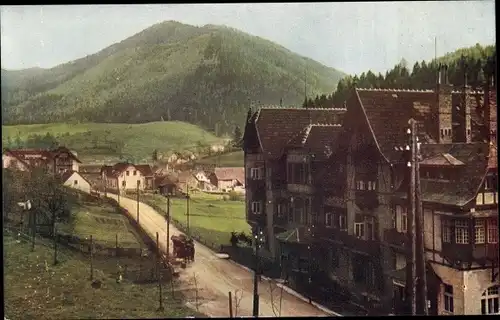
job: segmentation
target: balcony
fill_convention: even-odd
[[[379,255],[379,242],[375,240],[366,240],[357,238],[353,235],[348,235],[347,231],[339,231],[338,229],[322,227],[318,227],[316,233],[318,238],[322,238],[330,240],[336,242],[353,251],[369,254],[367,255]]]
[[[288,183],[287,186],[288,191],[292,193],[305,194],[313,194],[314,190],[314,188],[312,185],[304,184],[300,184]]]
[[[405,250],[406,250],[408,242],[408,239],[405,233],[399,232],[395,229],[387,229],[385,230],[384,231],[384,241],[392,246]]]
[[[465,263],[470,263],[475,262],[481,264],[488,262],[497,262],[499,255],[499,248],[498,244],[464,244],[442,243],[442,249],[443,255],[450,260],[453,261]]]

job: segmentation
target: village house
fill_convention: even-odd
[[[30,170],[30,168],[44,168],[49,172],[55,174],[62,174],[67,171],[79,171],[79,164],[82,162],[77,158],[77,154],[75,151],[71,151],[65,147],[59,147],[52,150],[22,149],[5,149],[3,153],[3,168],[15,168],[19,170],[26,171]]]
[[[193,174],[197,181],[197,188],[201,190],[207,190],[211,191],[214,187],[211,183],[206,172],[201,170],[197,171],[196,170]]]
[[[155,183],[154,181],[155,190],[160,194],[165,196],[168,195],[176,196],[178,193],[178,180],[177,175],[171,173],[165,175],[159,176],[155,176]]]
[[[118,163],[112,166],[103,166],[101,169],[101,175],[104,185],[107,189],[116,191],[119,190],[124,192],[137,190],[137,188],[141,191],[154,189],[153,173],[150,165],[146,164]]]
[[[209,177],[211,184],[215,186],[220,191],[226,192],[232,190],[236,188],[240,189],[244,189],[245,183],[245,169],[242,167],[216,167],[213,172],[210,173]]]
[[[80,172],[76,171],[67,171],[62,174],[61,178],[64,186],[65,186],[82,191],[88,193],[93,189],[92,183],[81,174]]]
[[[499,312],[498,273],[498,187],[496,151],[496,93],[489,73],[484,90],[473,91],[470,87],[452,88],[442,69],[435,90],[390,90],[353,88],[346,103],[346,109],[294,109],[264,108],[248,115],[244,136],[247,220],[252,226],[254,232],[263,231],[265,235],[264,247],[281,265],[293,285],[299,288],[309,286],[337,288],[336,292],[347,290],[353,298],[370,309],[376,308],[390,312],[402,313],[402,300],[409,301],[404,292],[407,256],[408,169],[404,151],[408,141],[408,121],[412,118],[417,121],[421,157],[420,172],[428,285],[427,297],[430,304],[430,314],[493,314]]]

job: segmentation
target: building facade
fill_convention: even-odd
[[[112,166],[103,166],[101,170],[101,176],[105,186],[108,190],[121,191],[125,192],[137,190],[137,188],[141,191],[154,189],[153,173],[151,167],[148,165],[137,165],[129,163],[118,163]]]
[[[255,231],[263,230],[266,236],[266,248],[282,268],[284,274],[297,287],[324,287],[324,291],[347,292],[352,300],[372,310],[378,309],[382,313],[404,313],[408,307],[408,297],[405,292],[408,256],[408,199],[409,173],[405,151],[408,144],[408,121],[413,118],[417,121],[420,156],[420,178],[425,231],[424,236],[430,314],[498,314],[498,215],[496,141],[496,93],[491,74],[483,91],[454,87],[447,83],[442,70],[435,90],[386,90],[353,88],[346,103],[347,109],[262,109],[248,115],[244,136],[247,212],[247,219]]]

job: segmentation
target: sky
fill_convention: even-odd
[[[472,46],[478,43],[485,45],[495,43],[495,14],[494,1],[483,1],[401,2],[301,3],[199,4],[109,5],[81,5],[1,6],[1,67],[9,70],[36,67],[48,68],[95,53],[114,43],[125,39],[156,23],[169,20],[200,26],[207,24],[226,25],[275,42],[299,54],[350,74],[358,74],[365,71],[385,72],[404,58],[411,65],[416,61],[433,59],[435,52],[435,37],[437,44],[436,52],[439,56],[462,47]]]

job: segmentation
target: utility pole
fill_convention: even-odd
[[[58,261],[57,260],[57,237],[56,222],[56,218],[55,209],[52,214],[52,229],[54,240],[54,265],[56,265]]]
[[[416,146],[416,159],[415,163],[416,189],[417,223],[417,227],[418,229],[416,233],[418,242],[418,253],[419,257],[418,272],[418,276],[419,282],[421,315],[428,315],[427,294],[427,282],[426,263],[425,248],[424,225],[423,226],[424,215],[421,190],[420,175],[420,167],[419,163],[420,159],[420,148],[417,137],[415,142]]]
[[[190,234],[189,229],[189,222],[190,204],[189,187],[188,183],[186,183],[186,209],[187,227],[187,231],[188,235]]]
[[[31,251],[34,252],[35,248],[36,227],[36,214],[34,210],[30,210],[31,222],[32,234],[32,238]]]
[[[136,194],[137,204],[137,224],[139,224],[139,190],[140,180],[137,180]]]
[[[408,275],[406,284],[409,295],[411,307],[411,315],[416,315],[417,311],[416,302],[417,295],[416,288],[416,279],[417,275],[416,270],[416,219],[417,214],[416,209],[417,209],[416,202],[416,171],[415,169],[417,160],[416,155],[416,123],[414,119],[410,119],[409,122],[410,127],[409,127],[407,132],[410,137],[409,146],[405,149],[410,150],[410,160],[407,164],[410,171],[410,184],[408,190],[408,194],[409,208],[407,217],[408,221],[407,226],[407,233],[409,240],[409,252],[407,262],[407,268],[409,267],[410,274]]]
[[[170,195],[167,195],[167,208],[166,212],[167,228],[166,235],[167,233],[167,250],[166,252],[167,262],[171,261],[169,259],[170,235],[170,231],[169,233],[170,225]]]
[[[159,234],[160,233],[156,232],[156,238],[157,250],[156,254],[157,258],[157,276],[158,280],[159,296],[159,311],[163,311],[163,302],[162,293],[161,276],[162,272],[161,271],[160,260],[161,262],[161,255],[159,241]]]
[[[253,317],[258,317],[259,315],[259,297],[258,290],[259,280],[260,266],[259,251],[261,240],[260,235],[262,235],[262,230],[261,232],[259,227],[257,230],[255,237],[254,235],[255,247],[255,265],[254,276],[253,309]]]
[[[120,204],[120,187],[118,184],[118,193],[117,191],[118,195],[118,204]]]

